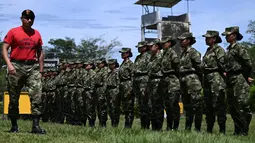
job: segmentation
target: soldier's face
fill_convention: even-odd
[[[145,52],[146,50],[146,46],[142,46],[144,47],[139,47],[138,50],[139,53]]]
[[[151,51],[152,53],[156,53],[158,50],[158,46],[156,44],[152,46]]]
[[[34,17],[21,17],[22,25],[26,26],[27,27],[31,27],[33,25],[34,21]]]
[[[109,64],[109,69],[111,70],[115,69],[115,64]]]
[[[89,64],[87,65],[86,65],[85,69],[88,70],[89,70],[93,67]]]
[[[232,33],[233,34],[230,34],[225,37],[227,42],[230,43],[236,40],[236,34]]]
[[[129,54],[128,52],[124,53],[121,53],[122,59],[128,58]]]
[[[208,45],[209,46],[214,44],[216,39],[215,37],[206,37],[205,39],[206,45]]]
[[[163,48],[166,49],[170,47],[171,46],[171,42],[166,42],[165,44],[164,42]]]
[[[182,39],[184,40],[180,40],[180,43],[181,47],[187,47],[189,45],[190,41],[189,39]]]

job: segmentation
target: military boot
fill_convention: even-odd
[[[172,122],[173,124],[173,122],[172,118],[168,117],[167,120],[167,126],[166,130],[169,131],[173,129]]]
[[[223,124],[219,124],[219,129],[220,127],[219,131],[220,133],[225,134],[225,129],[226,131],[225,127],[226,129],[225,123]]]
[[[41,128],[39,125],[40,117],[38,116],[34,116],[32,121],[33,121],[32,125],[32,129],[31,133],[40,134],[46,134],[46,131],[42,129]]]
[[[175,131],[178,130],[179,124],[179,120],[175,120],[174,123],[173,128]]]

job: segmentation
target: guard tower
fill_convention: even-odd
[[[160,39],[165,36],[172,36],[176,38],[185,32],[190,32],[190,26],[189,9],[189,1],[192,1],[190,0],[184,0],[187,1],[187,13],[185,13],[181,15],[173,15],[172,7],[173,7],[178,4],[182,0],[139,0],[134,4],[140,5],[142,6],[141,27],[141,40],[144,41],[144,40],[149,41],[153,40],[157,38]],[[155,9],[158,7],[168,8],[171,9],[168,16],[166,17],[161,17],[160,15],[160,11]],[[147,32],[148,33],[153,33],[157,35],[152,38],[146,37]],[[177,43],[174,48],[178,54],[180,53],[180,49]],[[150,12],[149,7],[149,6],[153,8],[152,12]]]

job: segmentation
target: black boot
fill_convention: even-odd
[[[15,118],[11,118],[11,122],[12,126],[9,132],[12,133],[17,133],[18,131],[17,119]]]
[[[219,132],[223,134],[225,134],[225,128],[226,128],[225,124],[219,124],[219,128],[220,128]]]
[[[169,131],[171,131],[173,129],[172,122],[173,124],[172,118],[168,117],[170,118],[167,118],[167,126],[166,130]]]
[[[178,130],[179,124],[179,120],[176,120],[175,119],[173,128],[176,132]]]
[[[95,120],[89,120],[89,126],[91,127],[95,127]]]
[[[46,134],[46,131],[40,128],[39,124],[40,118],[39,116],[34,116],[33,119],[32,129],[31,133],[40,134]]]

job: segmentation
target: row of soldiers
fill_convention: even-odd
[[[200,131],[201,127],[203,111],[203,104],[205,104],[205,108],[207,128],[207,132],[211,133],[217,116],[220,133],[225,133],[226,127],[226,109],[228,104],[230,114],[234,120],[235,128],[234,135],[248,135],[249,126],[252,116],[250,108],[249,95],[249,82],[251,70],[251,61],[247,49],[237,42],[243,37],[239,32],[239,27],[228,27],[222,34],[230,44],[227,49],[227,52],[217,44],[222,42],[218,31],[208,30],[203,36],[208,47],[206,52],[201,61],[201,55],[192,45],[197,42],[191,33],[184,33],[176,39],[169,36],[163,37],[162,40],[157,40],[150,42],[142,41],[138,43],[137,47],[140,54],[136,58],[133,63],[130,59],[132,56],[131,48],[122,48],[120,52],[123,60],[120,67],[116,59],[109,59],[107,62],[104,58],[99,59],[94,62],[71,61],[62,63],[60,67],[60,71],[49,71],[44,76],[44,86],[43,90],[46,104],[45,109],[46,115],[50,115],[52,121],[63,123],[65,118],[67,123],[86,125],[87,118],[90,126],[94,126],[97,112],[100,126],[105,127],[108,113],[111,119],[112,126],[116,127],[119,123],[120,111],[120,106],[122,105],[125,117],[125,127],[131,128],[134,118],[134,101],[136,96],[138,102],[141,125],[142,129],[149,129],[151,124],[153,130],[161,130],[164,118],[164,109],[166,110],[167,118],[167,130],[177,130],[179,126],[180,114],[179,99],[181,96],[186,116],[185,129],[190,131],[194,121],[196,131]],[[172,49],[179,41],[182,51],[180,56]],[[202,87],[204,96],[200,95]],[[45,116],[45,121],[49,118]]]

